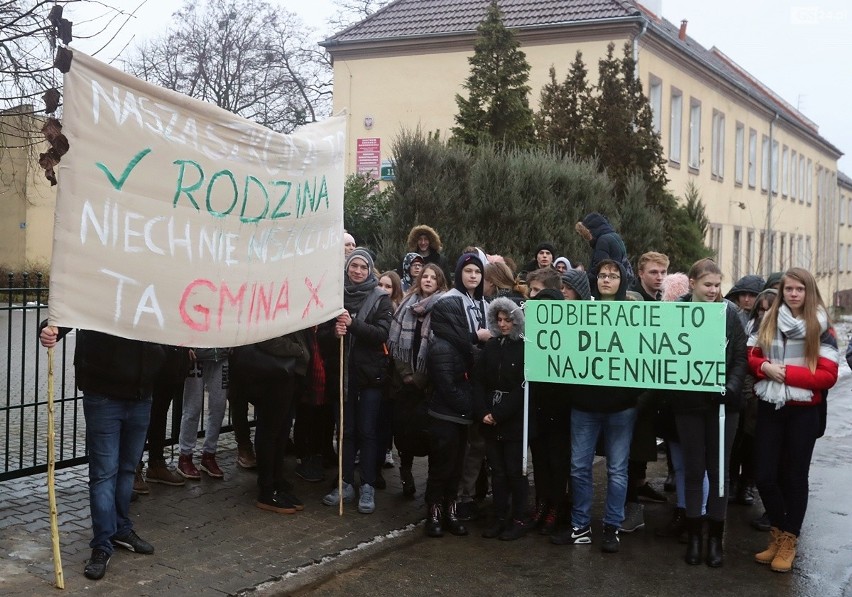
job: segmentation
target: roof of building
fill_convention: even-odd
[[[486,13],[490,0],[394,0],[362,21],[328,38],[322,45],[335,45],[350,42],[406,37],[415,37],[475,32]],[[638,16],[639,12],[637,6],[628,0],[512,0],[504,1],[500,5],[505,25],[512,29],[563,23]]]
[[[844,153],[819,134],[818,126],[752,75],[715,47],[707,49],[687,34],[683,40],[679,39],[680,28],[633,0],[504,0],[499,3],[507,28],[519,30],[615,20],[645,22],[653,33],[754,100],[792,125],[814,138],[839,156]],[[328,48],[365,44],[372,42],[465,34],[473,34],[486,13],[490,0],[394,0],[362,21],[353,25],[321,42]]]
[[[842,172],[838,170],[837,174],[838,184],[848,189],[852,189],[852,180],[849,176]]]

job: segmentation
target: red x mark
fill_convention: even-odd
[[[305,279],[305,283],[311,295],[302,314],[302,319],[306,318],[309,312],[312,303],[314,303],[320,308],[324,306],[318,295],[321,285],[324,280],[325,275],[324,273],[316,287],[314,287],[311,281],[307,276]]]

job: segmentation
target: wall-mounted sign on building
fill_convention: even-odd
[[[381,139],[377,137],[371,138],[358,138],[356,141],[356,170],[358,174],[363,174],[368,173],[378,179],[380,175],[381,159]]]
[[[382,160],[381,165],[380,179],[383,181],[395,181],[395,176],[394,165],[391,160]]]

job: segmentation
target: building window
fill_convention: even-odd
[[[848,204],[848,208],[847,212],[849,215],[849,217],[847,221],[847,226],[852,227],[852,197],[850,197]]]
[[[690,105],[689,126],[688,166],[696,170],[700,168],[701,138],[701,102],[691,97]]]
[[[758,267],[763,271],[768,271],[770,268],[767,267],[766,242],[766,232],[762,230],[759,235],[758,246]]]
[[[805,239],[805,247],[804,262],[803,267],[806,269],[811,270],[813,266],[812,259],[813,253],[812,248],[812,244],[810,235],[807,235]]]
[[[748,164],[748,183],[749,187],[754,188],[756,185],[757,151],[757,134],[754,129],[750,129],[749,133]]]
[[[744,125],[737,121],[735,132],[735,184],[741,185],[743,183],[744,165]]]
[[[772,193],[777,195],[779,184],[779,145],[777,141],[773,141],[772,146],[771,160],[772,182]]]
[[[658,78],[650,74],[649,97],[649,101],[652,112],[652,120],[653,130],[659,135],[661,131],[662,97],[662,81]]]
[[[716,177],[718,180],[722,180],[724,176],[724,157],[725,129],[725,114],[714,110],[712,119],[711,142],[712,149],[711,162],[711,175]]]
[[[671,99],[671,121],[669,151],[669,158],[671,161],[679,164],[681,160],[682,119],[683,98],[681,92],[673,88]]]
[[[797,152],[793,150],[791,153],[791,163],[790,174],[791,178],[790,187],[790,196],[792,200],[796,200],[798,193],[797,194],[798,176],[798,169]]]
[[[769,139],[766,135],[762,136],[761,152],[761,166],[762,170],[761,175],[761,191],[767,191],[769,187],[770,165]]]
[[[722,225],[710,225],[708,228],[709,241],[708,246],[714,253],[714,260],[718,263],[722,262]]]
[[[813,181],[813,164],[811,159],[808,158],[806,168],[806,184],[805,199],[808,206],[812,205]],[[808,249],[808,262],[810,259],[810,241],[809,237],[807,243]]]
[[[838,271],[841,273],[846,271],[846,258],[847,260],[846,248],[843,243],[840,242],[838,252],[839,257],[838,260]]]
[[[784,262],[786,257],[786,233],[780,233],[779,238],[779,244],[777,248],[778,249],[779,263],[778,271],[786,271],[787,267],[786,267]]]
[[[740,272],[741,252],[741,230],[738,228],[733,229],[732,258],[732,278],[737,281],[741,276]]]
[[[851,271],[852,271],[852,244],[851,244],[847,246],[847,270],[846,268],[847,273]]]
[[[748,230],[746,237],[746,268],[749,273],[753,273],[758,271],[758,265],[756,261],[755,244],[755,235],[754,230]]]
[[[803,203],[805,199],[806,187],[806,164],[805,157],[800,154],[799,157],[799,189],[798,198],[800,203]]]
[[[842,225],[845,223],[846,215],[846,203],[845,199],[841,194],[841,198],[839,202],[838,208],[838,212],[839,224]]]
[[[788,254],[789,254],[787,262],[791,268],[795,266],[794,257],[795,235],[791,233],[789,237],[788,250]]]
[[[782,150],[782,160],[781,183],[781,192],[783,197],[786,197],[789,193],[789,151],[787,146],[785,145]]]

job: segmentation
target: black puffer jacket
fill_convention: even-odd
[[[433,308],[431,322],[433,336],[430,343],[427,359],[427,366],[433,386],[432,394],[429,401],[429,414],[436,418],[466,425],[473,423],[472,392],[471,376],[474,360],[467,319],[462,300],[456,296],[440,300]]]
[[[74,362],[77,386],[85,393],[101,394],[113,399],[126,400],[140,400],[150,397],[154,382],[160,374],[166,358],[166,353],[162,345],[123,338],[95,331],[79,329],[77,333]],[[66,329],[60,331],[62,336],[70,330]]]
[[[500,441],[521,441],[523,437],[523,394],[524,368],[524,348],[522,336],[524,331],[524,311],[508,298],[497,298],[489,305],[487,315],[488,328],[494,337],[488,341],[476,361],[473,377],[474,381],[474,418],[481,422],[483,417],[490,413],[497,425],[480,425],[480,432],[486,439],[491,438]],[[497,325],[497,316],[500,311],[507,312],[515,324],[509,336],[502,336]]]
[[[748,366],[746,348],[747,338],[734,305],[725,299],[726,307],[726,334],[727,342],[725,351],[726,367],[726,382],[724,395],[713,392],[669,391],[665,393],[665,397],[674,413],[700,412],[724,403],[728,412],[739,412],[744,405],[743,386]],[[680,299],[685,302],[691,301],[693,295],[689,294]]]

